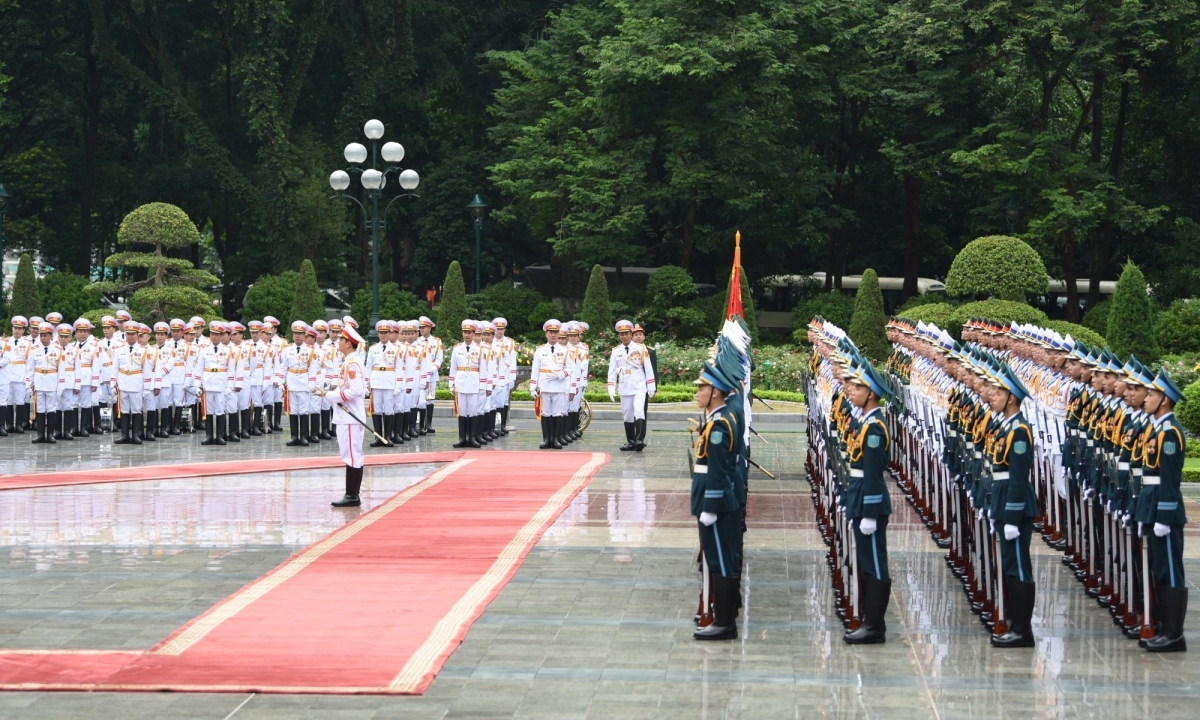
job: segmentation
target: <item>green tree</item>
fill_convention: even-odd
[[[401,289],[396,283],[380,284],[380,318],[400,321],[407,320],[415,320],[427,312],[426,304],[409,291]],[[372,306],[372,293],[370,287],[363,287],[355,295],[351,305],[350,314],[359,324],[359,328],[371,328],[370,322]]]
[[[210,273],[195,268],[191,261],[167,255],[167,251],[180,251],[200,242],[200,235],[195,225],[183,210],[174,205],[163,203],[150,203],[137,208],[124,217],[116,238],[121,245],[154,245],[153,253],[126,251],[109,256],[105,262],[105,267],[126,269],[126,280],[95,283],[89,288],[96,293],[121,293],[127,296],[131,314],[147,323],[165,321],[173,317],[212,316],[214,309],[206,288],[220,284],[220,280]],[[128,276],[144,272],[146,279],[130,280]]]
[[[955,257],[946,280],[946,294],[954,297],[989,296],[1002,300],[1024,302],[1027,296],[1045,294],[1048,290],[1048,280],[1045,265],[1036,251],[1026,243],[1016,238],[1004,236],[980,237],[967,244]]]
[[[1193,437],[1200,436],[1200,380],[1187,385],[1183,390],[1185,400],[1178,405],[1175,412],[1182,425],[1191,433]]]
[[[1109,348],[1122,358],[1134,352],[1142,362],[1152,363],[1157,361],[1161,353],[1155,334],[1155,312],[1142,271],[1132,261],[1127,261],[1117,283],[1108,317],[1108,327],[1105,336]]]
[[[1159,314],[1155,327],[1155,335],[1163,354],[1200,353],[1200,300],[1194,299],[1188,302],[1180,301],[1173,302],[1168,309]]]
[[[821,292],[810,299],[795,306],[792,312],[792,324],[794,332],[800,332],[802,336],[806,336],[808,323],[815,317],[819,316],[843,329],[849,328],[854,313],[855,301],[840,291],[835,290],[831,292]]]
[[[103,308],[96,294],[88,292],[89,279],[69,272],[50,272],[38,280],[39,292],[46,307],[61,313],[66,323],[72,323],[89,311]]]
[[[1090,329],[1094,332],[1102,336],[1107,332],[1108,322],[1108,314],[1111,307],[1111,298],[1092,306],[1087,310],[1082,319],[1082,325]]]
[[[254,319],[261,319],[269,315],[274,317],[285,324],[292,315],[292,307],[295,299],[299,273],[293,269],[277,275],[261,275],[245,293],[241,310],[241,316],[244,323]]]
[[[599,264],[594,264],[591,270],[590,276],[579,318],[596,331],[607,331],[613,324],[612,314],[605,274]]]
[[[314,267],[311,260],[305,259],[302,264],[297,278],[295,292],[290,310],[290,322],[301,320],[310,324],[318,320],[326,319],[324,296],[318,285]],[[365,328],[370,325],[360,325]]]
[[[438,305],[435,332],[448,346],[461,340],[461,322],[468,318],[469,312],[464,281],[460,263],[456,260],[450,263],[443,283],[440,301]]]
[[[19,260],[18,268],[14,282],[9,310],[12,316],[21,315],[27,318],[42,315],[42,303],[31,256],[27,253],[23,253]]]
[[[505,318],[508,322],[508,332],[510,336],[522,335],[541,327],[533,328],[528,319],[538,305],[547,299],[532,288],[515,286],[511,280],[506,279],[486,287],[478,296],[481,305],[480,310],[481,319]]]
[[[865,356],[875,361],[885,360],[891,352],[891,345],[886,336],[885,328],[887,320],[877,274],[873,269],[868,268],[863,274],[856,296],[854,311],[848,332],[851,339]]]

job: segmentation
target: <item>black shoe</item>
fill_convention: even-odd
[[[433,404],[428,404],[424,407],[426,408],[425,418],[426,416],[425,425],[425,434],[435,434],[435,431],[432,425],[434,406]]]
[[[347,465],[345,482],[346,488],[344,498],[330,503],[334,507],[357,507],[361,505],[360,492],[363,472],[363,468],[354,468]]]
[[[288,416],[289,420],[291,435],[291,440],[285,445],[295,447],[307,447],[309,444],[306,437],[307,432],[307,416],[303,416],[293,414]]]
[[[643,451],[645,447],[645,430],[646,420],[644,419],[634,421],[635,430],[634,428],[634,443],[633,450],[639,452]]]
[[[735,639],[739,636],[736,622],[737,604],[737,579],[714,574],[711,576],[713,587],[713,609],[714,619],[712,624],[706,627],[697,629],[693,634],[693,638],[697,640],[718,640]]]
[[[319,413],[309,413],[307,416],[309,430],[307,436],[309,443],[314,444],[319,443],[321,439],[320,434],[320,417]]]
[[[624,426],[627,440],[626,444],[619,448],[620,451],[630,451],[634,450],[636,444],[634,431],[635,423],[625,422]]]
[[[253,410],[253,417],[249,424],[250,426],[248,432],[249,436],[254,437],[262,436],[264,433],[259,429],[263,422],[263,407],[255,407]]]
[[[1013,577],[1004,577],[1009,611],[1009,631],[1001,635],[993,635],[990,641],[992,646],[1002,648],[1013,648],[1034,647],[1036,642],[1030,626],[1036,593],[1036,586],[1032,583],[1023,583]]]
[[[273,403],[273,419],[271,427],[271,430],[275,432],[282,432],[283,429],[281,425],[282,421],[283,402],[281,401]]]
[[[1187,650],[1186,640],[1183,634],[1183,625],[1185,621],[1188,597],[1188,588],[1159,587],[1158,611],[1162,620],[1162,632],[1146,642],[1145,649],[1149,652],[1159,653],[1172,652],[1183,652]]]
[[[844,634],[843,641],[848,644],[878,644],[886,642],[886,629],[885,616],[890,596],[891,581],[882,581],[863,572],[861,601],[863,610],[863,622],[856,630]]]

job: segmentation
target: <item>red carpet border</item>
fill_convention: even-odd
[[[510,579],[539,538],[609,457],[604,453],[480,452],[375,456],[380,464],[453,460],[444,467],[300,553],[199,616],[149,651],[0,651],[0,689],[135,691],[422,694],[484,609]],[[237,463],[236,473],[260,471],[250,462]],[[298,470],[293,460],[283,469]]]

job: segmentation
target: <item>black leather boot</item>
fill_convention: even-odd
[[[171,423],[168,431],[168,435],[173,436],[179,436],[182,432],[182,418],[183,408],[181,407],[177,406],[171,409]]]
[[[22,405],[22,414],[23,420],[18,426],[23,430],[27,431],[35,429],[31,421],[32,410],[30,402],[27,402]]]
[[[40,414],[34,419],[34,424],[36,431],[36,435],[30,444],[42,444],[53,441],[47,439],[46,424],[47,426],[45,414]]]
[[[425,434],[435,434],[435,431],[432,425],[432,423],[434,412],[434,405],[431,403],[425,405],[426,410],[425,417],[426,417],[425,424]]]
[[[121,437],[115,440],[114,439],[114,444],[132,444],[131,423],[131,416],[128,414],[124,414],[119,417]]]
[[[229,416],[224,414],[215,417],[216,431],[215,436],[216,440],[216,444],[222,446],[227,444],[229,435],[228,428]]]
[[[486,419],[484,415],[480,415],[470,418],[470,432],[475,442],[480,446],[485,446],[489,442],[486,435],[485,423]]]
[[[404,442],[403,438],[398,435],[398,416],[395,414],[388,414],[383,416],[383,436],[388,439],[390,446],[398,445]]]
[[[273,403],[274,411],[271,430],[275,432],[281,432],[283,428],[281,427],[283,405],[282,401]]]
[[[311,413],[307,414],[309,431],[307,438],[310,443],[313,444],[319,443],[321,439],[320,434],[320,420],[319,413]]]
[[[24,434],[28,426],[29,405],[25,404],[14,406],[15,416],[15,420],[12,427],[9,432],[20,434]]]
[[[253,408],[253,417],[248,422],[249,427],[248,431],[248,435],[253,437],[263,436],[263,433],[260,429],[263,423],[263,408],[261,406]]]
[[[334,507],[357,507],[361,505],[360,493],[363,473],[363,468],[355,468],[348,466],[346,468],[345,481],[346,488],[345,495],[341,500],[334,501],[330,504]]]
[[[459,441],[452,446],[455,448],[479,448],[480,446],[472,440],[469,434],[470,428],[470,418],[460,416],[457,418],[459,429]]]
[[[226,442],[240,443],[241,439],[240,434],[240,414],[236,409],[232,412],[225,415],[228,431],[225,436]]]
[[[242,439],[249,439],[251,436],[250,430],[251,426],[251,408],[247,408],[239,411],[239,415],[238,436]]]
[[[425,426],[426,418],[426,411],[423,406],[416,409],[417,417],[417,421],[415,425],[415,430],[418,436],[423,436],[427,434]]]
[[[320,410],[320,427],[321,425],[320,439],[325,440],[333,439],[333,435],[330,431],[331,429],[332,413],[331,409]]]
[[[156,437],[166,439],[172,435],[169,432],[172,416],[172,412],[170,408],[162,408],[157,413],[159,416],[156,427]]]
[[[634,451],[640,452],[644,450],[645,446],[645,430],[646,422],[645,418],[640,420],[636,420],[634,424]]]
[[[144,432],[144,415],[141,413],[134,413],[132,416],[131,444],[142,444]]]
[[[80,408],[73,411],[75,418],[73,421],[73,433],[76,438],[85,438],[90,437],[91,408]]]
[[[377,414],[373,414],[371,417],[375,434],[387,437],[384,433],[384,416]],[[377,437],[376,437],[369,445],[369,447],[383,447],[387,444]]]
[[[146,412],[145,417],[145,422],[144,431],[141,435],[141,439],[145,441],[156,441],[155,428],[157,427],[158,417],[157,411],[151,410]]]
[[[206,439],[200,443],[202,445],[209,446],[218,444],[215,434],[216,430],[214,422],[207,422],[205,426]]]
[[[406,436],[408,440],[417,440],[421,435],[419,431],[419,411],[414,408],[407,411]]]
[[[116,423],[112,421],[111,409],[110,405],[110,420],[111,430],[104,430],[102,423],[101,406],[97,405],[91,408],[92,418],[92,425],[95,434],[105,434],[109,432],[115,432],[116,428]]]
[[[70,441],[74,439],[73,431],[75,414],[75,410],[66,410],[62,411],[58,411],[57,423],[61,431],[61,435],[58,439]]]
[[[736,639],[738,635],[736,621],[737,595],[737,584],[736,579],[713,574],[711,577],[713,586],[714,618],[712,625],[695,630],[693,637],[697,640],[717,640]]]
[[[509,433],[507,426],[510,406],[506,405],[500,409],[501,416],[500,423],[499,434],[506,437]]]
[[[6,437],[13,426],[13,419],[15,416],[13,405],[6,405],[0,408],[0,437]]]
[[[305,447],[309,444],[306,438],[302,433],[301,422],[302,418],[298,415],[293,414],[288,416],[289,420],[291,440],[285,445],[295,447]]]
[[[885,615],[890,597],[891,581],[882,581],[863,572],[861,601],[863,609],[863,623],[855,631],[844,634],[843,639],[847,644],[871,644],[884,643],[886,639],[886,630]]]
[[[1146,643],[1145,649],[1150,652],[1160,653],[1171,652],[1183,652],[1187,650],[1186,641],[1183,631],[1188,599],[1188,589],[1160,586],[1158,607],[1162,623],[1162,631]]]
[[[634,450],[636,442],[634,432],[635,424],[630,422],[623,422],[627,440],[626,444],[619,448],[620,451],[630,451]]]
[[[990,642],[994,647],[1009,648],[1034,647],[1035,642],[1031,627],[1031,620],[1035,598],[1036,586],[1032,583],[1023,583],[1014,578],[1005,575],[1009,621],[1008,631],[1002,635],[993,635]]]

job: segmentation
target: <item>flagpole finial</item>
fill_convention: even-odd
[[[736,231],[735,232],[735,245],[739,250],[740,248],[740,230]]]

